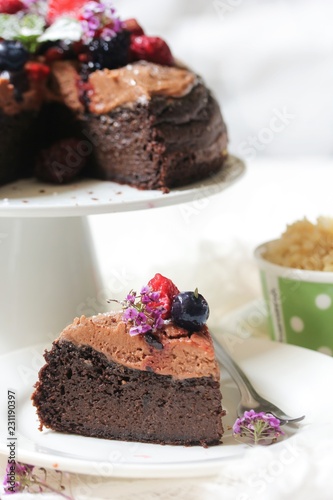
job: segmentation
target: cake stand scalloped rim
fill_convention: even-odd
[[[57,186],[41,183],[33,179],[23,179],[0,188],[0,217],[55,217],[78,216],[122,212],[155,208],[189,202],[216,194],[229,187],[245,173],[245,166],[243,161],[235,156],[229,155],[221,171],[203,181],[180,188],[173,189],[168,193],[156,190],[140,190],[126,185],[122,185],[114,182],[85,179],[73,184],[61,186]]]

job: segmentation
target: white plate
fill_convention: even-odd
[[[206,449],[199,447],[165,446],[148,444],[120,442],[62,434],[51,431],[38,432],[38,422],[30,398],[39,367],[44,363],[41,353],[44,349],[40,346],[14,351],[0,358],[0,378],[2,387],[0,393],[0,453],[6,453],[7,406],[6,397],[8,388],[17,391],[18,460],[27,463],[72,472],[114,477],[144,478],[161,477],[190,477],[218,473],[226,461],[245,454],[251,448],[247,445],[236,442],[227,428],[236,419],[235,410],[238,400],[238,391],[225,373],[222,382],[225,408],[228,414],[224,421],[226,431],[223,444]],[[329,420],[333,410],[333,402],[327,402],[327,395],[323,387],[322,380],[333,380],[333,360],[321,354],[293,346],[284,345],[261,339],[244,340],[239,338],[229,342],[229,346],[238,346],[233,354],[254,383],[259,391],[292,415],[306,414],[306,418],[298,428],[288,430],[285,439],[294,440],[295,434],[311,427],[317,427]],[[283,442],[274,445],[274,449],[278,452]]]
[[[166,206],[200,199],[218,193],[231,185],[242,176],[245,170],[244,162],[230,155],[227,159],[221,172],[203,181],[180,188],[175,188],[165,195],[161,191],[139,190],[129,186],[107,181],[102,181],[87,179],[64,186],[56,186],[39,182],[33,179],[20,180],[14,183],[6,185],[0,188],[0,217],[28,217],[75,216],[128,211]]]

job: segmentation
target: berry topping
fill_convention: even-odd
[[[163,345],[158,339],[155,335],[150,332],[149,332],[144,335],[144,337],[145,339],[148,344],[158,350],[162,350],[163,349]]]
[[[209,316],[209,307],[207,302],[201,294],[199,294],[197,289],[193,292],[189,291],[180,293],[173,300],[171,311],[171,317],[175,324],[188,330],[189,331],[199,331],[206,322]]]
[[[60,140],[47,149],[41,151],[37,160],[34,174],[40,180],[60,184],[68,183],[82,170],[86,163],[91,150],[86,148],[86,142],[76,138],[69,138]]]
[[[100,70],[105,68],[110,69],[115,69],[124,66],[128,63],[129,59],[130,33],[124,30],[118,33],[110,39],[108,40],[100,38],[92,40],[88,46],[88,70],[93,71]]]
[[[21,70],[27,61],[29,57],[29,53],[22,44],[18,41],[10,41],[4,40],[0,42],[0,71],[9,71],[9,72]]]
[[[41,63],[35,62],[28,62],[25,67],[26,70],[28,75],[29,79],[34,81],[37,82],[42,81],[47,79],[50,73],[50,67],[46,65]]]
[[[174,297],[180,293],[178,289],[171,280],[157,273],[149,282],[148,285],[154,292],[159,292],[159,297],[155,304],[155,307],[163,306],[164,310],[162,317],[164,319],[170,318],[171,308]]]
[[[44,55],[46,62],[50,63],[56,61],[61,60],[64,58],[64,54],[63,50],[60,47],[54,46],[49,48],[45,51]]]
[[[130,35],[139,36],[144,35],[144,31],[137,21],[136,19],[132,18],[130,19],[124,20],[122,24],[124,29],[130,32],[132,34]]]
[[[170,66],[174,64],[174,60],[170,49],[165,41],[158,37],[154,37],[143,35],[141,36],[133,36],[131,39],[131,44],[130,48],[132,60],[145,60],[154,63],[162,65],[168,65]]]
[[[23,3],[19,0],[0,0],[0,14],[15,14],[20,11],[25,7]]]
[[[49,0],[48,6],[47,19],[49,24],[53,23],[58,17],[63,16],[71,16],[77,18],[79,18],[81,10],[87,2],[87,0]]]

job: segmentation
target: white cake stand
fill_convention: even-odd
[[[39,183],[31,179],[18,181],[0,188],[0,302],[1,306],[0,323],[0,353],[8,350],[54,339],[66,324],[89,307],[89,302],[95,298],[103,287],[95,257],[87,219],[88,215],[129,211],[159,207],[187,202],[217,194],[231,185],[243,175],[245,167],[241,160],[230,155],[222,172],[200,183],[173,190],[167,194],[157,191],[144,191],[110,182],[102,182],[94,180],[85,180],[66,186],[57,187]]]

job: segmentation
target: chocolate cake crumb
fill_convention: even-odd
[[[44,426],[60,432],[109,439],[167,444],[212,446],[219,445],[223,431],[221,419],[222,413],[219,382],[211,377],[204,377],[185,379],[175,379],[171,376],[165,376],[146,371],[127,368],[126,366],[110,361],[102,354],[88,346],[77,346],[70,342],[62,340],[54,343],[51,351],[45,353],[46,365],[41,369],[32,399],[37,409],[41,430]]]

